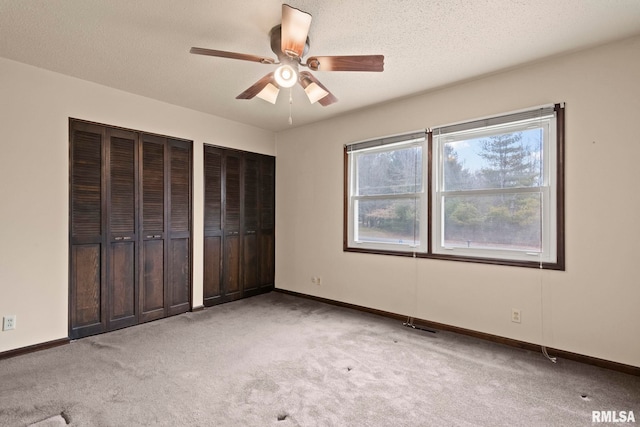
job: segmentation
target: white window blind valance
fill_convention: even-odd
[[[346,152],[352,152],[375,148],[383,146],[401,143],[408,143],[413,141],[417,142],[425,140],[426,136],[426,130],[399,135],[380,138],[364,141],[349,144],[345,144]]]
[[[528,120],[541,119],[555,116],[556,105],[548,105],[535,109],[498,116],[481,119],[460,123],[437,127],[432,129],[433,135],[442,135],[470,130],[475,129],[511,123]]]

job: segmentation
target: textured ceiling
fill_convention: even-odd
[[[0,56],[148,97],[274,131],[288,128],[289,102],[288,90],[282,90],[275,106],[257,98],[237,101],[235,97],[276,66],[189,54],[192,46],[274,57],[269,46],[268,31],[281,22],[281,2],[273,0],[188,0],[0,0]],[[330,106],[310,105],[300,86],[294,87],[292,113],[295,127],[375,104],[414,94],[561,53],[640,34],[640,0],[296,0],[288,4],[312,14],[309,55],[384,54],[386,70],[382,73],[342,72],[314,72],[316,76],[340,101]]]

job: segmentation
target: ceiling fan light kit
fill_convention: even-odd
[[[337,102],[337,98],[308,71],[299,71],[300,66],[308,68],[313,71],[349,71],[382,72],[384,67],[384,55],[318,56],[314,56],[307,59],[306,63],[301,60],[310,48],[308,34],[310,28],[312,16],[308,13],[283,3],[282,8],[282,23],[273,27],[269,34],[272,50],[279,60],[260,56],[202,48],[192,47],[190,53],[195,54],[256,62],[268,65],[280,65],[275,71],[266,75],[253,85],[235,98],[240,99],[251,99],[257,97],[275,105],[280,88],[292,88],[297,82],[301,85],[311,103],[317,102],[324,107]]]
[[[312,104],[316,102],[329,95],[329,92],[319,86],[317,83],[313,82],[307,77],[301,78],[301,83],[307,96]]]
[[[272,83],[268,83],[260,92],[256,94],[256,96],[270,103],[275,104],[279,93],[279,88]]]
[[[290,88],[294,86],[298,80],[298,75],[296,70],[290,65],[285,64],[278,67],[275,72],[274,75],[277,84],[281,87]]]

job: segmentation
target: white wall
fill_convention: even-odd
[[[304,127],[288,130],[277,135],[277,187],[276,287],[415,317],[640,367],[640,340],[637,333],[640,322],[640,282],[638,275],[640,232],[640,130],[640,37],[552,59]],[[566,272],[353,253],[342,251],[343,209],[343,144],[556,102],[566,102]],[[511,308],[522,310],[522,324],[510,322]],[[322,276],[321,286],[311,284],[311,276]]]
[[[193,305],[202,305],[203,213],[202,158],[203,142],[271,155],[275,153],[274,133],[149,99],[0,58],[0,315],[17,314],[17,329],[0,333],[0,352],[68,337],[68,162],[69,150],[68,121],[70,117],[193,140],[194,144],[194,196]]]

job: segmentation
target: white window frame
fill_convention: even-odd
[[[495,118],[483,119],[443,127],[452,131],[439,132],[439,129],[434,129],[432,151],[433,155],[432,184],[433,199],[431,212],[432,230],[432,254],[448,255],[458,257],[480,258],[513,261],[532,261],[541,263],[557,263],[556,241],[557,231],[557,151],[556,118],[552,105],[512,113]],[[538,187],[521,187],[517,188],[445,191],[443,176],[444,171],[443,162],[444,144],[448,142],[493,135],[506,132],[515,132],[539,127],[543,127],[542,156],[542,184]],[[455,246],[446,245],[444,241],[444,199],[448,196],[469,196],[511,194],[533,194],[540,194],[541,202],[541,251],[511,249]],[[541,113],[535,118],[537,111]]]
[[[425,252],[427,248],[428,234],[427,222],[428,218],[427,201],[427,162],[425,158],[427,153],[426,134],[424,130],[351,144],[345,146],[348,164],[347,197],[348,208],[347,213],[347,245],[345,249],[357,249],[376,252]],[[402,193],[367,195],[358,195],[358,173],[358,155],[404,149],[417,146],[421,146],[422,183],[420,191]],[[356,206],[360,201],[375,200],[390,200],[393,199],[412,199],[416,201],[417,212],[420,219],[419,236],[417,236],[417,244],[406,242],[378,242],[360,238],[358,231],[358,214]]]

